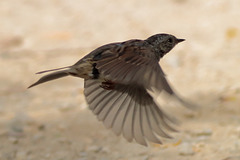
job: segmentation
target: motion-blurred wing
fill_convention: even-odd
[[[153,99],[147,92],[144,88],[137,85],[132,86],[119,84],[115,84],[114,89],[112,90],[106,90],[100,87],[101,83],[97,80],[86,80],[84,86],[85,89],[84,92],[88,104],[93,113],[97,115],[98,119],[102,121],[107,128],[112,128],[115,134],[119,135],[122,134],[129,141],[135,139],[138,144],[147,145],[146,140],[156,143],[161,143],[158,136],[169,138],[171,137],[163,130],[176,131],[168,124],[172,120],[164,113],[162,111],[153,100]]]
[[[148,89],[156,88],[159,91],[165,90],[168,94],[173,94],[173,91],[169,85],[155,55],[148,47],[144,47],[144,41],[136,40],[135,44],[132,42],[128,44],[111,44],[111,48],[107,48],[103,49],[98,52],[95,51],[93,59],[97,65],[96,67],[103,76],[110,80],[114,82],[126,84],[137,84],[145,87]],[[129,42],[124,42],[127,43]]]

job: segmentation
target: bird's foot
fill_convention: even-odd
[[[107,81],[105,82],[101,82],[103,83],[99,86],[102,87],[104,89],[109,90],[113,90],[114,88],[114,83],[111,81]]]

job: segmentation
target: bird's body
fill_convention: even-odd
[[[54,71],[57,71],[44,76],[30,87],[55,79],[70,75],[84,79],[84,92],[89,107],[105,125],[107,128],[111,128],[118,135],[122,133],[125,138],[129,141],[135,140],[142,145],[147,145],[146,139],[156,143],[162,143],[157,136],[170,137],[166,132],[166,130],[175,130],[168,124],[171,119],[164,113],[162,111],[154,101],[153,97],[147,92],[150,90],[154,90],[160,93],[160,92],[164,91],[171,95],[177,97],[181,102],[185,102],[177,96],[171,88],[167,81],[159,63],[160,58],[170,51],[177,43],[184,41],[168,34],[158,34],[152,36],[145,40],[138,40],[136,39],[123,42],[107,44],[96,49],[81,59],[76,63],[74,65],[58,69],[44,71],[39,73]]]

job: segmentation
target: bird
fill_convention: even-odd
[[[90,109],[97,117],[99,121],[102,121],[106,128],[111,128],[116,135],[121,135],[129,142],[134,141],[141,145],[148,146],[148,142],[162,144],[161,138],[173,138],[168,132],[176,132],[177,130],[172,126],[176,121],[163,111],[150,93],[151,91],[158,94],[164,92],[180,101],[184,105],[188,107],[192,107],[192,105],[180,97],[172,88],[168,82],[164,73],[159,63],[161,58],[173,49],[179,43],[185,41],[185,39],[178,39],[173,35],[164,33],[160,33],[151,36],[145,40],[137,39],[133,39],[121,42],[117,42],[104,45],[97,48],[72,65],[64,67],[39,72],[36,74],[49,73],[41,78],[36,82],[29,86],[28,88],[56,79],[68,76],[72,76],[84,79],[84,94],[88,105]]]

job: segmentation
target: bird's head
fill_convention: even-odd
[[[173,49],[175,45],[181,42],[185,41],[185,39],[179,39],[172,35],[168,34],[157,34],[152,36],[147,39],[146,38],[146,43],[147,42],[153,46],[153,49],[156,54],[156,56],[160,59],[162,57],[172,49]]]

